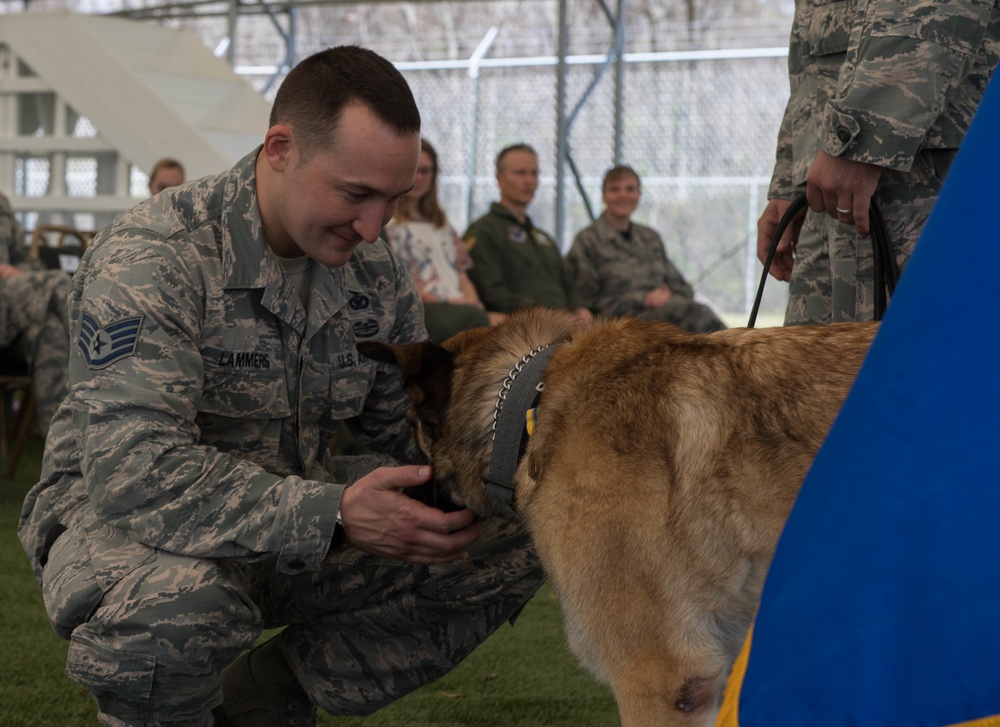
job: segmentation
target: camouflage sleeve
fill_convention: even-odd
[[[836,92],[838,78],[845,59],[857,13],[854,0],[801,0],[796,3],[788,50],[789,97],[779,130],[775,166],[768,192],[768,198],[791,199],[801,192],[809,169],[820,148],[821,111]]]
[[[837,94],[825,108],[821,138],[822,148],[830,154],[901,171],[908,171],[928,132],[942,114],[949,99],[970,73],[980,52],[996,3],[983,0],[882,0],[859,5],[858,13],[865,12],[864,23],[856,23],[845,62],[840,72]]]
[[[31,256],[29,248],[27,244],[25,231],[16,217],[13,209],[6,197],[0,194],[0,247],[3,251],[0,255],[0,263],[7,262],[27,272],[44,270],[44,263],[38,258]]]
[[[397,367],[377,363],[375,381],[366,399],[362,412],[347,425],[360,443],[378,451],[390,454],[403,461],[413,461],[416,453],[416,447],[406,415],[410,402],[403,388]],[[391,343],[403,343],[427,339],[421,302],[412,279],[399,264],[397,258],[391,257],[397,266],[395,274],[391,278],[395,283],[393,301],[383,301],[387,309],[395,307],[395,323],[386,340]]]
[[[801,83],[804,50],[801,35],[802,18],[800,12],[796,12],[791,31],[788,60],[790,93],[780,125],[776,145],[776,159],[767,198],[791,199],[794,195],[793,162],[793,135],[794,125],[792,119],[801,112],[801,107],[809,102],[807,85]]]
[[[205,367],[198,344],[205,307],[219,304],[206,280],[217,273],[189,243],[159,238],[145,230],[121,229],[91,248],[76,276],[70,305],[75,345],[70,367],[71,399],[81,470],[92,509],[103,522],[126,531],[135,540],[166,551],[198,557],[247,558],[277,556],[277,569],[288,572],[318,568],[330,547],[335,526],[331,513],[336,512],[343,487],[293,476],[279,477],[250,461],[230,456],[200,443],[196,417],[203,398]],[[253,397],[255,392],[236,392],[233,396]],[[109,354],[107,339],[117,342]]]
[[[767,195],[768,199],[793,199],[795,195],[795,187],[793,175],[792,134],[791,115],[793,111],[793,100],[790,96],[779,130],[776,151],[776,159]]]

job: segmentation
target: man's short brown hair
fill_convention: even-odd
[[[502,170],[503,161],[507,155],[513,152],[526,152],[538,157],[536,150],[530,145],[526,143],[518,143],[506,147],[501,150],[497,156],[495,161],[496,167],[496,173],[499,174]]]
[[[294,129],[302,154],[329,144],[344,109],[353,102],[363,104],[379,119],[402,136],[411,133],[419,133],[421,120],[413,95],[404,77],[388,60],[370,50],[355,46],[338,46],[314,54],[301,61],[291,70],[279,88],[272,106],[269,125],[286,124]]]

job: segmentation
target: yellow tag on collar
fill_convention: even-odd
[[[536,421],[536,408],[532,408],[527,410],[525,415],[526,417],[526,429],[529,437],[533,436],[533,432],[535,427]]]

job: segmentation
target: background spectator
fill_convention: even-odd
[[[629,315],[668,322],[696,333],[705,333],[726,328],[725,324],[706,306],[695,301],[693,288],[668,258],[660,235],[650,227],[633,222],[631,216],[638,205],[641,193],[639,176],[630,166],[616,166],[607,172],[603,180],[602,193],[605,209],[595,222],[577,234],[566,259],[567,266],[574,275],[581,293],[594,313],[606,315]]]
[[[161,158],[154,166],[149,176],[149,186],[150,194],[154,195],[170,187],[182,184],[185,180],[185,171],[181,163],[171,158]]]
[[[8,198],[0,193],[0,347],[5,347],[7,354],[26,363],[31,373],[37,406],[37,422],[43,437],[47,435],[50,422],[67,389],[69,342],[67,318],[67,299],[71,282],[70,276],[59,270],[46,270],[42,261],[29,255],[24,230],[16,219]]]
[[[422,139],[420,156],[413,188],[400,200],[393,218],[385,227],[385,236],[390,245],[410,272],[424,307],[425,321],[430,340],[440,342],[463,329],[490,325],[491,321],[467,273],[472,266],[472,260],[447,218],[439,202],[437,189],[438,159],[436,151],[426,139]],[[494,314],[493,318],[499,320],[503,314]]]
[[[874,308],[872,245],[868,237],[870,201],[874,198],[880,208],[900,269],[909,258],[940,191],[941,185],[1000,58],[1000,2],[977,0],[914,0],[910,2],[872,4],[823,0],[796,0],[788,63],[791,92],[778,138],[776,162],[768,194],[770,200],[758,222],[758,257],[764,262],[780,217],[799,193],[805,191],[811,212],[801,214],[783,235],[769,273],[790,283],[785,325],[872,319]]]
[[[586,307],[573,279],[566,269],[558,246],[551,235],[535,227],[526,212],[537,190],[539,169],[537,154],[531,146],[522,143],[507,147],[498,154],[496,161],[496,177],[500,195],[499,202],[493,203],[488,213],[472,223],[463,238],[475,264],[469,275],[488,310],[509,313],[516,309],[536,305],[572,311],[579,322],[586,325],[592,321],[592,315]]]

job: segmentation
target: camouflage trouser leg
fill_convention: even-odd
[[[244,573],[219,561],[191,558],[157,551],[154,558],[130,572],[108,592],[90,620],[73,631],[67,662],[66,674],[90,690],[99,708],[99,723],[115,727],[146,727],[172,725],[212,727],[211,709],[221,701],[220,671],[255,641],[260,632],[260,612],[244,591]]]
[[[693,333],[708,333],[724,329],[727,327],[709,307],[691,299],[675,296],[663,305],[641,312],[638,317],[650,320],[657,320],[673,324]]]
[[[336,714],[367,714],[447,672],[523,606],[544,580],[538,560],[521,527],[498,521],[485,524],[467,559],[450,565],[422,567],[374,557],[347,546],[333,551],[319,572],[294,576],[276,574],[273,561],[251,565],[155,553],[109,589],[91,619],[73,631],[66,673],[92,691],[98,704],[100,723],[116,727],[212,725],[211,709],[221,701],[220,671],[254,642],[263,627],[288,626],[279,637],[282,652],[311,698],[320,706]],[[358,467],[335,469],[338,481],[352,481],[386,459],[371,455],[348,459]]]
[[[544,576],[526,534],[517,526],[496,520],[483,524],[481,540],[470,551],[469,558],[453,564],[427,567],[406,565],[368,555],[349,547],[333,553],[320,573],[275,581],[262,605],[266,625],[292,624],[278,636],[280,649],[312,701],[335,716],[369,714],[447,673],[524,605],[541,585]]]
[[[49,423],[67,390],[69,354],[69,338],[66,307],[71,281],[68,275],[59,271],[41,271],[16,276],[5,280],[4,295],[8,296],[6,328],[5,336],[16,337],[13,344],[31,371],[37,406],[37,420],[42,437],[47,435]]]
[[[852,227],[841,223],[824,214],[809,212],[799,236],[786,310],[785,325],[834,322],[873,319],[875,298],[872,242],[870,237],[859,237]],[[876,194],[876,200],[885,221],[886,229],[901,271],[911,255],[932,208],[954,155],[953,150],[921,151],[909,173],[884,170]]]

